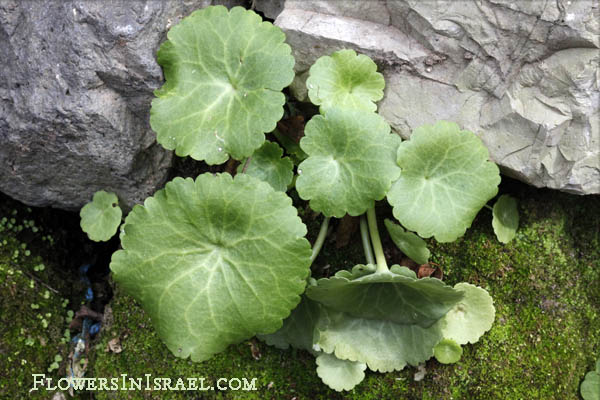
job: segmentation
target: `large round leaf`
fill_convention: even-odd
[[[497,192],[500,179],[498,166],[488,160],[488,152],[479,138],[469,131],[462,131],[457,124],[449,122],[439,122],[434,125],[425,125],[414,130],[409,140],[400,144],[397,155],[397,161],[402,171],[400,178],[393,184],[387,196],[389,202],[393,207],[393,214],[404,227],[426,238],[433,236],[440,242],[450,242],[463,235],[472,222],[477,213]]]
[[[157,136],[158,142],[168,149],[175,149],[177,156],[188,156],[214,164],[220,164],[228,160],[228,154],[239,160],[252,154],[264,142],[264,133],[274,129],[278,120],[282,117],[285,98],[281,90],[292,82],[294,60],[289,46],[284,43],[285,36],[279,28],[261,20],[255,12],[236,7],[228,11],[224,6],[212,6],[195,12],[169,31],[167,40],[158,51],[158,61],[163,68],[166,84],[154,93],[158,96],[152,103],[150,123]]]
[[[397,148],[400,141],[399,136],[390,133],[390,127],[381,117],[374,113],[355,110],[332,108],[324,115],[317,115],[306,124],[305,135],[300,142],[301,148],[310,156],[298,166],[299,177],[296,182],[296,188],[301,198],[310,201],[310,208],[327,216],[341,217],[347,213],[351,215],[360,215],[373,206],[375,200],[381,200],[400,173],[395,161]]]
[[[375,111],[377,107],[374,103],[382,98],[385,84],[383,76],[377,72],[377,65],[367,55],[357,55],[354,50],[345,49],[336,52],[329,56],[322,56],[310,67],[309,76],[306,82],[309,97],[312,103],[319,105],[326,109],[332,106],[338,107],[359,109],[367,111]]]
[[[366,363],[371,370],[385,372],[402,369],[408,364],[415,366],[433,356],[433,348],[442,338],[438,323],[426,328],[413,324],[399,324],[383,320],[376,320],[352,317],[346,313],[338,312],[324,308],[324,315],[329,314],[327,318],[323,317],[318,327],[319,332],[317,344],[325,353],[332,353],[339,359]]]
[[[228,174],[213,175],[208,173],[199,176],[196,180],[177,178],[144,202],[144,206],[136,206],[127,217],[122,238],[122,249],[113,254],[111,265],[115,281],[140,302],[150,316],[160,336],[175,355],[182,357],[191,356],[194,361],[203,360],[222,350],[229,344],[238,342],[259,333],[275,332],[300,300],[309,271],[311,248],[305,237],[306,231],[289,197],[255,178],[241,174],[232,179]]]
[[[402,324],[414,324],[424,327],[430,326],[440,319],[462,299],[463,293],[444,284],[441,280],[434,278],[417,279],[415,273],[407,268],[394,265],[389,272],[375,272],[375,266],[369,265],[356,265],[351,272],[344,270],[337,272],[334,277],[319,279],[316,285],[307,287],[307,294],[310,299],[320,302],[330,309],[344,312],[352,316],[362,318],[384,320]]]
[[[97,241],[107,241],[114,236],[121,222],[122,215],[122,211],[118,204],[118,198],[116,194],[101,190],[94,194],[92,202],[86,204],[80,211],[80,225],[83,231],[87,233],[88,237],[92,240]]]

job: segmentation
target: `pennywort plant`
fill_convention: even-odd
[[[292,82],[294,61],[282,31],[247,9],[215,6],[196,11],[171,29],[157,56],[167,80],[152,103],[150,122],[159,143],[176,154],[219,165],[232,158],[241,162],[236,175],[204,173],[194,179],[176,178],[128,214],[120,231],[121,249],[114,253],[110,266],[115,281],[144,307],[162,340],[175,355],[201,362],[231,345],[256,335],[267,343],[284,349],[291,346],[309,351],[316,356],[317,373],[327,385],[337,390],[350,390],[363,379],[366,368],[382,372],[400,370],[435,356],[442,363],[458,362],[464,344],[476,342],[492,325],[495,313],[491,296],[483,289],[464,282],[451,287],[433,276],[419,279],[409,267],[388,265],[382,246],[374,203],[387,198],[397,221],[385,220],[386,229],[400,249],[418,263],[427,263],[430,256],[424,237],[448,243],[463,235],[481,208],[497,194],[500,174],[478,137],[451,122],[440,122],[415,129],[410,139],[403,142],[377,112],[376,102],[383,97],[384,79],[371,59],[347,49],[320,58],[311,68],[307,82],[310,100],[319,107],[319,114],[307,122],[299,145],[274,129],[282,116],[285,97],[281,91]],[[312,276],[310,267],[324,241],[330,219],[361,215],[361,235],[366,262],[327,278]],[[82,210],[82,227],[89,232],[92,216],[104,233],[115,232],[121,218],[113,208],[116,198],[103,194]],[[286,192],[291,186],[314,211],[324,214],[324,224],[312,249],[306,237],[307,230]],[[506,241],[514,234],[516,203],[501,200],[494,208],[495,228]]]

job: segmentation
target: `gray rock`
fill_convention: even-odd
[[[329,1],[286,0],[276,16],[276,24],[284,30],[294,53],[298,75],[293,92],[303,96],[302,77],[317,58],[343,48],[352,48],[373,58],[386,78],[386,92],[378,110],[402,136],[407,137],[415,126],[444,119],[454,121],[478,134],[490,150],[491,158],[500,165],[504,173],[539,187],[548,187],[580,194],[600,193],[600,103],[599,86],[600,9],[593,0],[523,1],[500,0],[474,1],[436,1],[378,0],[359,2],[345,0]],[[260,10],[268,1],[255,0],[256,7]]]
[[[128,0],[98,1],[54,1],[44,2],[13,0],[3,0],[0,4],[0,132],[0,191],[30,205],[77,209],[90,200],[94,192],[102,189],[116,192],[126,207],[142,201],[164,182],[172,155],[157,144],[148,122],[152,91],[162,85],[162,73],[154,54],[164,39],[167,28],[195,9],[211,4],[211,0],[132,1]]]

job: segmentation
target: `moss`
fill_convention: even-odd
[[[0,206],[0,398],[11,399],[29,398],[34,399],[48,399],[48,393],[42,390],[28,393],[33,384],[32,374],[45,374],[55,380],[64,375],[63,363],[55,360],[66,360],[68,353],[68,338],[63,336],[67,327],[65,301],[61,294],[64,284],[53,272],[49,261],[41,257],[38,250],[41,246],[30,246],[39,242],[46,242],[45,246],[51,248],[52,236],[47,235],[34,221],[31,216],[31,210],[24,207],[13,209],[3,202]]]
[[[600,199],[596,197],[578,197],[546,190],[537,190],[518,184],[507,189],[520,200],[521,222],[517,237],[505,246],[496,240],[491,227],[491,211],[483,210],[465,236],[456,242],[448,244],[429,242],[434,261],[443,267],[448,283],[466,281],[485,287],[494,298],[497,312],[494,326],[477,344],[464,346],[462,361],[453,365],[441,365],[433,359],[426,363],[427,374],[422,381],[414,382],[415,367],[388,374],[367,372],[365,380],[352,391],[340,394],[325,387],[316,375],[314,359],[305,352],[291,350],[283,351],[271,348],[258,341],[249,341],[229,348],[223,353],[201,363],[178,359],[169,352],[156,335],[147,316],[133,300],[117,289],[112,305],[113,323],[103,334],[95,353],[93,376],[116,377],[125,372],[132,377],[142,377],[146,374],[170,378],[202,376],[212,384],[218,377],[257,378],[256,392],[232,391],[202,394],[207,398],[306,399],[398,399],[577,399],[579,383],[599,353],[600,323],[598,312],[600,305],[600,246]],[[97,399],[156,399],[164,397],[163,393],[147,391],[97,392]],[[340,254],[326,247],[316,263],[317,267],[346,265]],[[360,240],[357,233],[347,252],[352,259],[361,257]],[[109,341],[118,337],[123,349],[122,353],[105,352]],[[389,246],[386,250],[390,263],[399,263],[401,254]],[[199,398],[196,392],[171,392],[169,398]],[[311,232],[318,230],[319,218],[307,222]],[[252,355],[251,346],[257,347],[262,355],[257,361]],[[389,209],[382,205],[380,215],[389,214]],[[384,244],[391,245],[383,231]]]
[[[495,325],[477,344],[465,347],[465,354],[457,365],[445,367],[430,361],[431,372],[426,380],[431,382],[423,392],[435,398],[441,397],[495,399],[578,399],[578,384],[597,356],[600,336],[600,321],[598,317],[600,294],[597,289],[600,284],[600,223],[595,216],[600,215],[600,202],[598,197],[577,197],[545,190],[537,191],[521,187],[520,200],[521,223],[516,239],[504,246],[495,240],[491,227],[491,213],[484,210],[478,218],[474,227],[460,240],[453,244],[433,244],[434,261],[445,267],[449,283],[468,281],[485,287],[494,298],[497,313]]]

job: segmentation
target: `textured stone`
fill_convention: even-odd
[[[148,119],[152,91],[162,85],[162,72],[155,60],[155,53],[168,27],[195,9],[210,5],[210,0],[123,1],[52,1],[48,2],[4,0],[0,4],[0,155],[0,191],[30,205],[75,209],[90,201],[94,192],[101,189],[116,192],[127,208],[141,201],[164,182],[172,155],[157,145],[154,133],[150,130]]]
[[[294,93],[304,94],[300,79],[317,58],[343,48],[352,48],[373,58],[386,77],[386,92],[378,110],[402,136],[407,137],[415,126],[443,119],[455,121],[478,134],[489,148],[492,159],[500,165],[505,173],[539,187],[548,187],[581,194],[600,193],[600,101],[599,86],[600,9],[593,0],[523,1],[496,0],[478,1],[429,1],[379,0],[356,2],[346,0],[330,1],[310,1],[287,0],[277,8],[271,7],[270,15],[285,32],[294,53],[298,78],[294,84]],[[255,0],[257,9],[274,2]]]

